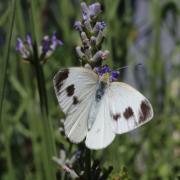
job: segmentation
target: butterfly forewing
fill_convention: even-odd
[[[59,104],[62,110],[65,114],[66,115],[65,124],[65,132],[67,137],[72,141],[76,143],[81,142],[85,137],[87,133],[87,125],[89,113],[93,99],[92,97],[94,97],[96,92],[96,85],[98,80],[98,76],[92,71],[84,68],[68,68],[70,69],[65,69],[60,71],[55,75],[54,80],[54,84],[56,95],[58,99]]]
[[[121,134],[130,131],[138,127],[152,119],[153,115],[153,110],[151,105],[149,101],[139,92],[127,84],[118,82],[112,82],[109,87],[106,95],[108,96],[109,100],[109,108],[111,119],[111,125],[114,133]]]

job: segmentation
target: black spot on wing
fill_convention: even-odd
[[[61,71],[55,76],[55,86],[58,92],[59,91],[60,91],[61,88],[63,84],[63,81],[68,78],[69,74],[69,70],[67,69],[65,69]]]
[[[67,96],[72,96],[74,94],[74,90],[75,90],[74,84],[73,84],[71,85],[70,85],[66,88]]]
[[[73,105],[75,105],[79,103],[79,101],[77,96],[73,96]]]
[[[134,115],[134,113],[131,107],[127,107],[129,108],[126,108],[123,114],[125,119],[127,120]]]
[[[120,113],[116,113],[118,114],[114,114],[112,117],[114,118],[112,119],[116,121],[121,117]]]
[[[150,115],[150,111],[151,109],[147,100],[145,100],[141,102],[140,108],[139,123],[141,123],[145,121]]]

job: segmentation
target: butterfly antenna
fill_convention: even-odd
[[[119,70],[117,71],[128,68],[130,66],[126,66],[122,67],[115,70]]]
[[[128,68],[129,66],[130,65],[126,66],[116,69],[119,70],[117,71]],[[142,65],[142,63],[139,63],[135,65],[135,68],[137,68],[137,67]]]

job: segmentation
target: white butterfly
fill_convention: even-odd
[[[116,134],[120,134],[128,132],[138,127],[152,119],[153,115],[153,110],[151,105],[149,101],[139,92],[127,84],[120,82],[112,82],[109,78],[110,74],[108,71],[100,76],[92,70],[86,68],[80,67],[73,67],[71,68],[62,70],[58,72],[55,76],[53,81],[57,98],[60,106],[66,116],[65,123],[64,122],[65,132],[66,136],[74,143],[79,143],[85,139],[85,143],[88,148],[93,149],[99,149],[104,148],[110,144],[114,139]]]

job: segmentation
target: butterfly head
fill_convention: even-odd
[[[102,81],[106,83],[113,82],[113,81],[117,81],[117,80],[119,76],[119,72],[117,71],[111,71],[109,67],[106,65],[104,65],[104,66],[96,68],[95,70],[99,76],[101,82]]]

